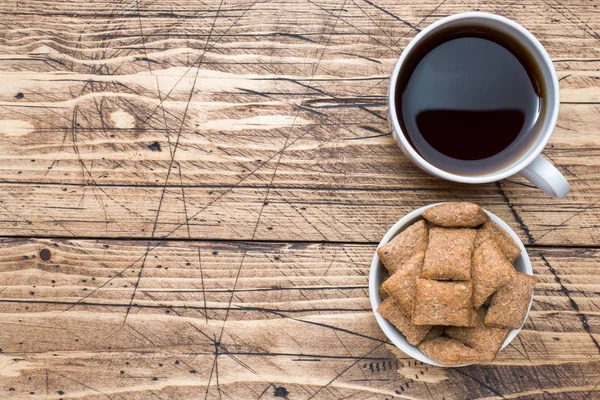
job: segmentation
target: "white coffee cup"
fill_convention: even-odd
[[[557,121],[560,103],[558,79],[552,61],[541,43],[527,30],[513,21],[497,15],[480,12],[469,12],[446,17],[432,24],[418,34],[405,48],[395,66],[390,81],[388,100],[388,118],[393,136],[403,152],[412,162],[423,170],[435,176],[452,181],[475,184],[498,181],[518,173],[549,195],[560,198],[565,196],[570,190],[570,185],[558,169],[540,155],[552,134]],[[492,28],[509,36],[520,43],[531,55],[541,72],[542,83],[545,87],[544,105],[545,109],[539,130],[534,141],[517,157],[499,170],[478,174],[461,175],[443,170],[425,159],[414,149],[401,129],[396,109],[396,99],[397,81],[403,65],[411,51],[420,41],[442,29],[474,25]]]

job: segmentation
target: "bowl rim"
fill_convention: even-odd
[[[378,323],[380,327],[388,339],[397,347],[406,354],[415,359],[424,363],[436,366],[445,367],[442,365],[427,357],[415,346],[408,344],[404,336],[389,322],[378,313],[377,309],[383,300],[382,300],[376,280],[379,270],[384,268],[376,250],[370,266],[369,283],[369,296],[372,309]],[[386,244],[398,234],[411,224],[421,218],[424,211],[434,206],[446,203],[445,201],[424,206],[412,211],[404,216],[389,229],[378,244],[377,249]],[[499,217],[489,211],[484,209],[492,221],[502,228],[505,232],[509,234],[521,250],[521,253],[515,262],[521,258],[523,265],[523,270],[519,272],[533,275],[533,271],[530,259],[526,249],[521,240],[510,226]],[[533,294],[532,294],[523,323],[518,329],[512,329],[509,333],[501,348],[502,351],[517,335],[528,317],[533,300]],[[465,364],[459,366],[473,365],[471,364]]]

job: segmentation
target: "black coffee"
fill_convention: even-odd
[[[533,58],[523,46],[505,34],[485,27],[463,27],[446,29],[428,37],[413,48],[400,72],[396,94],[396,108],[401,126],[412,145],[421,156],[434,165],[450,172],[461,174],[476,174],[500,169],[524,152],[534,140],[542,120],[544,96],[540,70]]]

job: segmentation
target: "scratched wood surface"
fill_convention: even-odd
[[[206,1],[124,0],[84,1],[4,0],[0,8],[0,398],[189,399],[393,399],[600,399],[600,120],[600,3],[595,0],[498,1],[270,0]],[[568,177],[573,191],[563,200],[550,199],[518,177],[480,186],[457,185],[424,175],[403,157],[389,134],[385,113],[388,77],[397,56],[418,31],[445,15],[474,10],[493,12],[516,20],[534,33],[551,54],[561,83],[561,108],[557,129],[544,153]],[[450,200],[473,200],[497,214],[515,229],[527,246],[539,281],[530,317],[519,336],[491,364],[442,370],[415,362],[391,345],[378,327],[370,309],[367,292],[369,265],[378,240],[403,214],[428,203]]]

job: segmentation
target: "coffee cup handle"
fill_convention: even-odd
[[[568,182],[558,169],[543,157],[540,155],[533,160],[533,162],[523,169],[519,174],[549,195],[558,198],[564,197],[570,190],[570,186]]]

